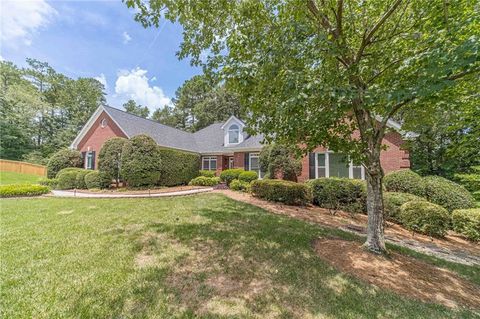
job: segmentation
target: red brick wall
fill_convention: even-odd
[[[98,156],[101,148],[104,142],[110,138],[115,137],[127,137],[121,130],[105,112],[102,112],[93,125],[80,142],[77,148],[80,152],[95,151],[95,170],[98,166]],[[101,120],[105,118],[107,121],[107,125],[102,128],[100,124]]]
[[[234,155],[234,168],[240,168],[244,169],[245,163],[245,153],[243,152],[235,152]]]

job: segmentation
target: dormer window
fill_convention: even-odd
[[[229,127],[228,132],[228,138],[229,144],[235,144],[239,143],[239,139],[240,131],[239,126],[235,124],[233,124]]]

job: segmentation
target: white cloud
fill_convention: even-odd
[[[31,44],[33,34],[40,29],[48,25],[57,13],[57,11],[44,0],[21,1],[15,0],[2,0],[0,14],[1,23],[0,34],[0,41],[7,45],[15,46],[19,44],[17,41],[19,41],[27,46]]]
[[[106,91],[108,88],[107,81],[105,76],[102,72],[99,76],[93,78],[97,80],[104,85]]]
[[[150,86],[148,77],[147,76],[147,71],[137,67],[130,71],[121,71],[118,73],[118,77],[115,84],[115,92],[117,96],[125,100],[132,99],[136,101],[137,103],[148,107],[152,112],[157,108],[162,107],[171,103],[170,97],[169,99],[160,87],[156,86]]]
[[[122,35],[124,45],[125,44],[126,44],[132,40],[131,36],[125,31],[124,31]]]

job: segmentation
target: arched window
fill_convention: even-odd
[[[240,134],[238,125],[234,124],[229,127],[228,132],[229,137],[228,140],[230,144],[234,144],[239,142],[239,134]]]

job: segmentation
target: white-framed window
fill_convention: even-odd
[[[239,127],[237,124],[233,124],[229,127],[228,132],[228,140],[229,144],[234,144],[239,143],[239,139],[240,131]]]
[[[257,172],[257,173],[260,179],[261,178],[261,174],[259,158],[259,153],[249,153],[249,165],[248,170]]]
[[[355,164],[347,158],[348,157],[340,153],[326,152],[321,153],[315,153],[315,178],[328,177],[340,177],[358,179],[365,179],[365,171],[363,166]]]
[[[94,155],[92,151],[88,151],[86,154],[86,169],[94,169],[93,164],[93,155]]]
[[[202,157],[202,169],[205,170],[216,170],[217,168],[217,160],[216,156],[206,156]]]

